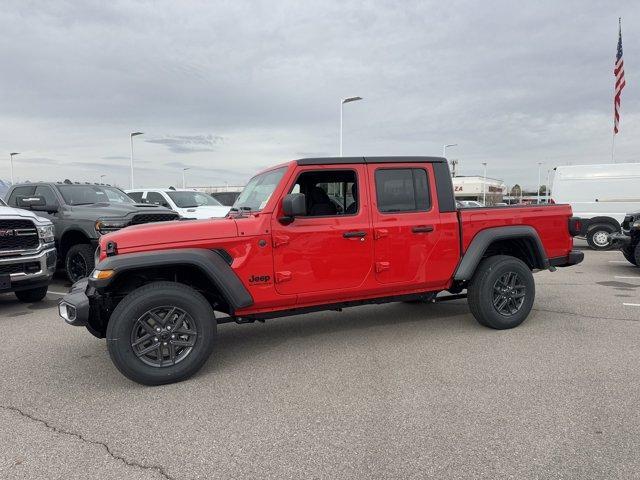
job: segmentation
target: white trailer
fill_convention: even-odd
[[[556,168],[552,189],[552,199],[557,203],[569,203],[572,207],[574,216],[590,219],[589,225],[585,235],[590,246],[595,249],[605,250],[610,247],[609,234],[620,230],[622,221],[628,212],[640,211],[640,163],[605,164],[560,166]]]

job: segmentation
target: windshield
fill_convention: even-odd
[[[179,208],[191,208],[203,206],[222,206],[221,203],[216,200],[212,197],[210,195],[194,191],[168,191],[167,194]]]
[[[280,181],[286,170],[286,166],[278,169],[265,172],[254,177],[250,180],[241,193],[234,204],[232,209],[241,210],[248,210],[255,211],[262,210],[266,205],[271,195]]]
[[[85,205],[104,202],[111,203],[134,203],[134,201],[118,188],[94,185],[56,185],[62,195],[66,203],[70,205]]]

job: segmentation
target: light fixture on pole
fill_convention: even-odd
[[[143,135],[143,132],[133,132],[131,133],[130,134],[130,145],[131,151],[130,149],[131,154],[130,159],[130,188],[134,189],[134,166],[133,145],[133,138],[134,136]]]
[[[537,203],[539,206],[540,202],[540,198],[541,178],[541,165],[544,163],[542,162],[538,162],[538,180],[537,199]]]
[[[18,152],[13,152],[9,154],[10,156],[10,160],[11,178],[11,183],[13,186],[14,182],[13,161],[13,156],[21,154]]]
[[[482,162],[483,167],[483,206],[486,206],[486,191],[487,171],[487,162]]]
[[[446,152],[447,148],[452,147],[458,146],[458,144],[446,144],[444,145],[443,146],[443,151],[442,155],[445,159],[446,157]]]
[[[103,178],[106,177],[106,174],[101,174],[100,177],[100,182],[98,182],[102,184],[103,182]]]
[[[344,104],[357,101],[362,100],[362,97],[358,96],[354,96],[352,97],[342,98],[340,105],[340,118],[339,141],[339,156],[342,157],[343,153],[343,106]]]
[[[187,171],[191,169],[188,167],[182,169],[182,188],[184,189],[186,188],[185,173]]]

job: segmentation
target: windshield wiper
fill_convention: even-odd
[[[74,206],[78,206],[91,205],[96,203],[98,202],[88,202],[84,203],[77,203],[71,204]]]

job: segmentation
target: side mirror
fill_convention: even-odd
[[[285,196],[282,201],[282,206],[284,217],[280,219],[281,222],[286,223],[290,223],[298,216],[306,216],[306,202],[305,195],[301,193],[293,193]]]
[[[46,205],[46,201],[43,196],[34,196],[36,195],[27,197],[19,196],[16,198],[18,208],[31,209],[34,207],[40,207]]]
[[[38,211],[51,212],[53,213],[58,211],[58,205],[47,205],[46,200],[43,196],[35,195],[34,196],[24,197],[17,197],[16,201],[19,208],[28,209],[34,211]]]

